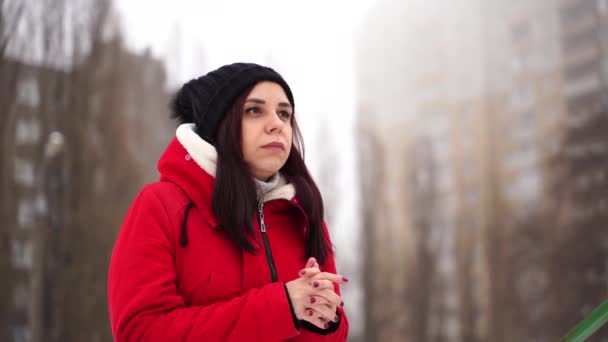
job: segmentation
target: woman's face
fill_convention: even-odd
[[[268,81],[262,81],[255,85],[245,100],[242,119],[242,148],[244,159],[248,166],[250,171],[255,178],[265,181],[277,172],[285,163],[290,153],[292,142],[292,133],[291,118],[293,114],[293,109],[281,86],[276,83]]]

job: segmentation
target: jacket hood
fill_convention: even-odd
[[[176,135],[170,143],[158,162],[158,170],[161,176],[161,181],[169,181],[178,185],[195,204],[198,208],[204,208],[204,203],[211,203],[212,196],[217,166],[217,152],[214,146],[202,139],[194,130],[195,125],[190,123],[180,125],[177,129]],[[283,175],[279,174],[279,185],[274,189],[264,194],[263,201],[266,202],[277,199],[293,200],[295,196],[295,187],[287,181]],[[218,221],[209,210],[203,215],[212,226],[218,226]]]

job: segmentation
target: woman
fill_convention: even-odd
[[[113,334],[116,341],[345,341],[348,330],[348,322],[344,313],[338,285],[348,281],[337,275],[328,232],[323,221],[323,203],[317,187],[308,172],[302,157],[301,137],[294,114],[294,100],[290,88],[280,75],[270,68],[254,64],[238,63],[224,66],[182,86],[172,101],[172,115],[180,124],[174,138],[159,161],[160,180],[145,187],[137,197],[128,212],[113,251],[109,273],[109,309]]]

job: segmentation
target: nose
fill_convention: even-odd
[[[285,127],[286,123],[285,121],[281,120],[281,119],[278,114],[274,115],[270,115],[270,118],[267,123],[266,128],[266,129],[268,133],[281,132],[284,127]]]

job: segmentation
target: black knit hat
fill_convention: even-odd
[[[272,81],[278,83],[283,89],[293,108],[296,108],[291,90],[280,74],[270,68],[251,63],[235,63],[226,65],[205,75],[184,84],[176,93],[171,103],[171,117],[177,119],[179,123],[194,123],[198,134],[211,144],[215,145],[219,124],[234,101],[245,90],[260,81]]]

